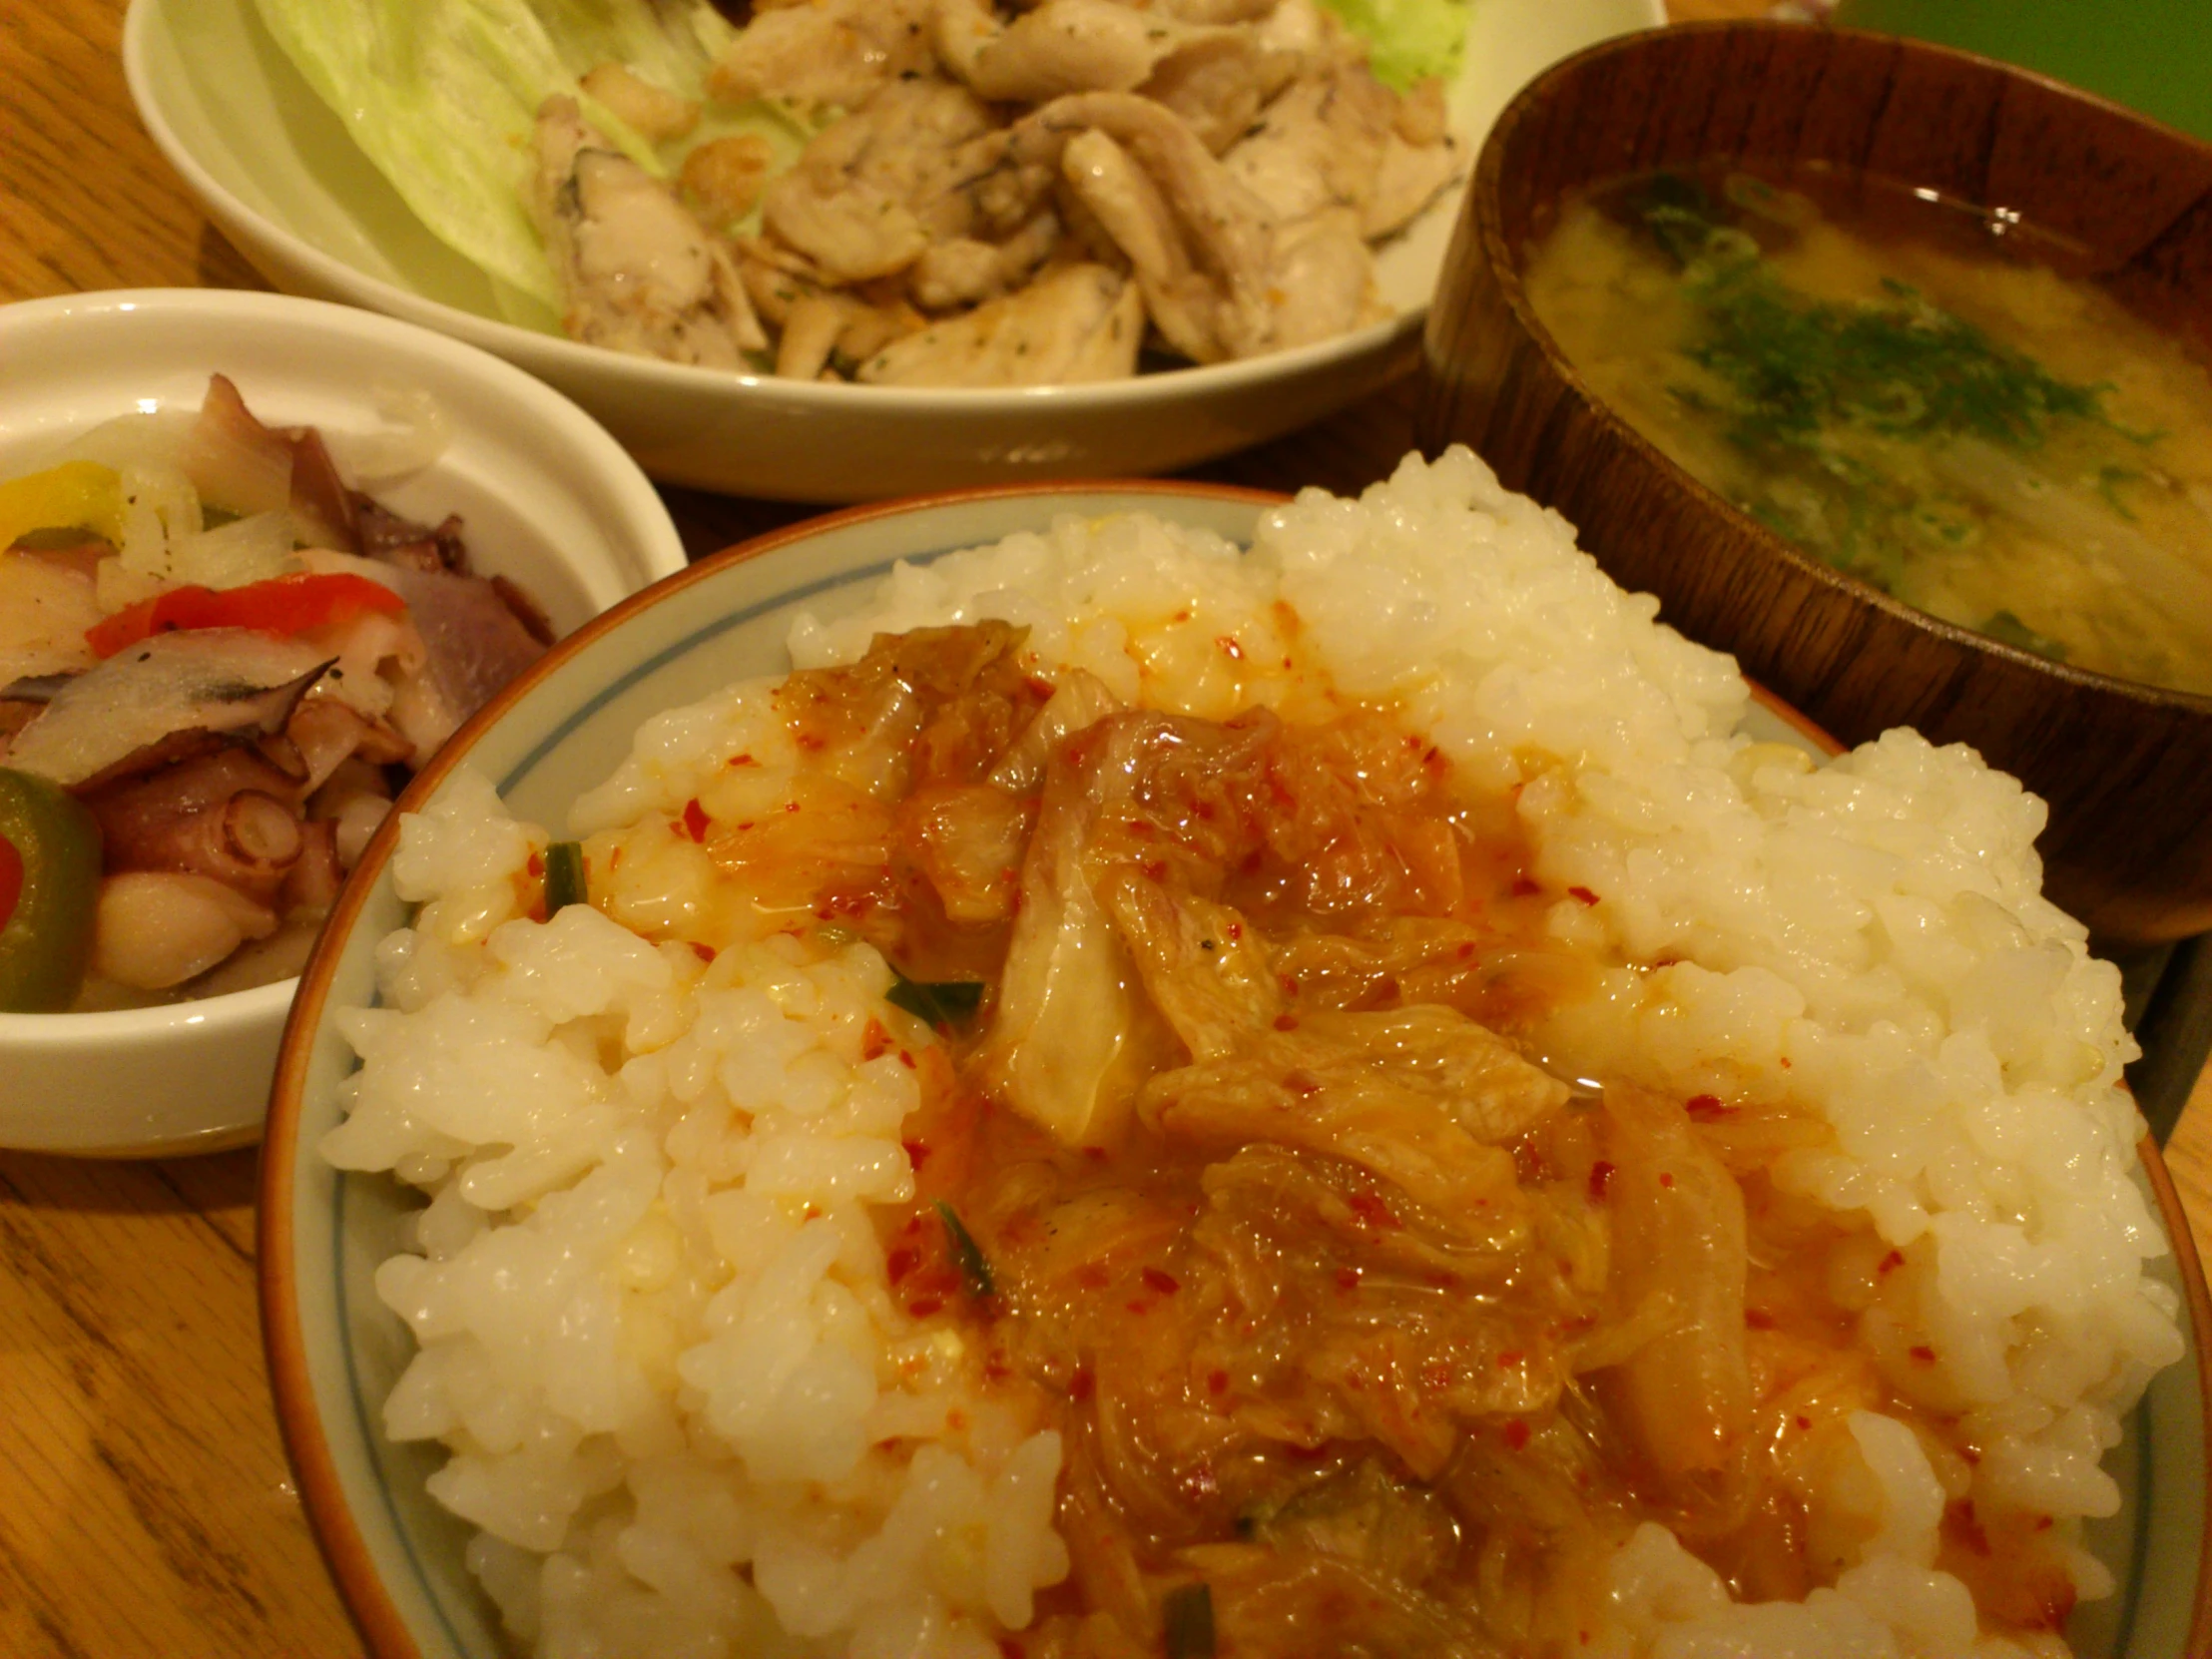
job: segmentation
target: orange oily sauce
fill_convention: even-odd
[[[693,805],[669,827],[792,928],[856,931],[914,980],[984,980],[980,1009],[935,1046],[907,1043],[924,1095],[904,1129],[919,1196],[882,1225],[888,1280],[907,1316],[960,1334],[973,1384],[1064,1436],[1058,1523],[1075,1565],[1005,1650],[1038,1656],[1158,1653],[1170,1596],[1206,1585],[1219,1654],[1575,1652],[1591,1638],[1610,1556],[1641,1521],[1663,1522],[1747,1600],[1802,1597],[1852,1564],[1882,1518],[1847,1420],[1865,1408],[1907,1420],[1952,1495],[1938,1564],[1968,1581],[1989,1630],[2054,1630],[2074,1593],[2047,1516],[1978,1513],[1962,1495],[1976,1454],[1951,1416],[1905,1398],[1861,1332],[1870,1312],[1911,1338],[1907,1264],[1857,1223],[1774,1190],[1762,1171],[1777,1153],[1827,1134],[1807,1112],[1658,1097],[1623,1083],[1575,1094],[1520,1056],[1550,1008],[1590,993],[1595,967],[1545,936],[1547,907],[1597,896],[1540,889],[1510,799],[1469,800],[1441,755],[1387,712],[1309,694],[1296,724],[1254,708],[1222,721],[1117,710],[1080,676],[1040,679],[1014,630],[992,624],[884,638],[854,667],[796,675],[777,694],[802,759],[786,811],[723,825]],[[1103,995],[1061,1008],[1031,985],[1045,933],[1109,960]],[[1041,1071],[1024,1063],[1055,1043],[1076,1059]]]

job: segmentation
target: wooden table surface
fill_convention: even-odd
[[[0,1153],[0,1654],[12,1659],[348,1659],[362,1649],[324,1573],[291,1484],[266,1388],[254,1293],[254,1152],[184,1160],[105,1163]],[[118,57],[122,0],[0,0],[0,301],[112,286],[266,285],[201,213],[141,130],[127,97]],[[1382,474],[1409,444],[1410,386],[1397,385],[1339,418],[1205,468],[1203,476],[1264,486],[1355,489]],[[669,491],[670,504],[695,555],[803,515],[791,506]],[[2201,1084],[2169,1153],[2200,1237],[2212,1222],[2212,1093]],[[1676,0],[1677,17],[1743,16],[1764,9],[1756,0]]]

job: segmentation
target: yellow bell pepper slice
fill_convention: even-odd
[[[12,546],[25,535],[38,530],[83,529],[120,544],[125,508],[121,479],[113,469],[90,461],[77,460],[0,484],[0,551]]]

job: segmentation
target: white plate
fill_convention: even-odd
[[[266,293],[165,289],[68,295],[0,307],[0,478],[36,470],[76,433],[137,408],[199,407],[212,370],[230,374],[256,414],[276,423],[316,424],[343,466],[349,438],[378,428],[374,391],[385,379],[432,393],[449,424],[446,448],[423,470],[374,494],[393,510],[431,522],[458,511],[474,563],[525,586],[563,634],[685,563],[681,540],[650,482],[622,450],[575,406],[510,366],[442,336],[358,310]],[[0,1148],[114,1156],[221,1150],[259,1136],[277,1041],[296,980],[163,1007],[102,1013],[0,1014]]]
[[[606,424],[657,478],[741,494],[794,500],[848,501],[1000,481],[1169,471],[1279,434],[1331,413],[1411,367],[1458,204],[1446,199],[1381,255],[1379,280],[1397,317],[1339,339],[1250,361],[1179,370],[1103,385],[1011,391],[950,391],[816,384],[687,367],[600,350],[501,321],[488,279],[421,226],[281,54],[249,0],[133,0],[124,31],[124,63],[133,98],[151,135],[217,224],[264,275],[284,290],[363,305],[430,326],[505,356],[566,392]],[[1476,144],[1513,93],[1548,64],[1602,38],[1665,22],[1662,0],[1475,0],[1464,71],[1451,96],[1455,127]]]

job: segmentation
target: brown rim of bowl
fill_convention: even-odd
[[[2150,1185],[2170,1243],[2191,1326],[2199,1371],[2198,1413],[2208,1469],[2212,1473],[2212,1377],[2205,1368],[2212,1357],[2212,1300],[2187,1215],[2158,1145],[2146,1134],[2138,1143],[2139,1160]],[[2198,1659],[2212,1653],[2212,1512],[2201,1515],[2196,1587],[2183,1654]]]
[[[1910,56],[1925,55],[1968,63],[2047,90],[2070,102],[2102,111],[2212,156],[2212,145],[2123,106],[2045,75],[1961,49],[1857,29],[1760,19],[1680,24],[1613,37],[1560,61],[1521,89],[1499,115],[1487,136],[1467,187],[1482,252],[1516,323],[1536,342],[1556,372],[1598,419],[1652,463],[1679,479],[1708,510],[1724,515],[1752,534],[1767,552],[1823,586],[1963,649],[2046,674],[2068,685],[2155,706],[2192,708],[2212,713],[2212,695],[2175,690],[2054,662],[1923,612],[1805,552],[1735,506],[1667,455],[1590,386],[1528,302],[1519,258],[1505,242],[1497,208],[1505,147],[1556,79],[1615,56],[1669,49],[1667,44],[1688,36],[1805,33],[1882,43]],[[1996,205],[1972,204],[1978,212]]]
[[[402,792],[346,881],[302,971],[282,1033],[260,1164],[256,1248],[263,1343],[278,1427],[315,1542],[342,1600],[374,1659],[421,1659],[421,1652],[385,1588],[351,1513],[314,1403],[306,1354],[298,1330],[291,1183],[311,1030],[319,1021],[336,967],[338,938],[350,930],[397,838],[399,817],[438,787],[491,725],[568,659],[626,622],[730,565],[764,556],[819,533],[930,507],[1037,496],[1112,493],[1248,502],[1263,509],[1291,499],[1277,491],[1172,480],[1104,480],[989,486],[854,506],[815,517],[713,553],[617,604],[564,638],[479,710]],[[2200,1358],[2199,1402],[2208,1454],[2212,1456],[2212,1391],[2203,1371],[2212,1305],[2186,1216],[2157,1147],[2145,1136],[2138,1150],[2174,1252]],[[2208,1526],[2200,1553],[2198,1591],[2187,1652],[2196,1656],[2212,1646],[2212,1526]],[[1832,756],[1844,752],[1837,740],[1767,688],[1749,681],[1752,698]]]
[[[349,875],[304,967],[283,1028],[260,1164],[257,1257],[263,1343],[279,1430],[315,1540],[343,1601],[375,1659],[421,1659],[421,1653],[381,1580],[347,1504],[313,1398],[307,1358],[299,1333],[291,1183],[311,1031],[320,1019],[335,970],[338,940],[352,928],[374,879],[397,841],[398,822],[441,784],[493,724],[566,662],[643,611],[662,604],[727,566],[761,557],[822,532],[928,508],[1030,497],[1084,494],[1123,494],[1250,503],[1263,510],[1290,500],[1285,494],[1233,485],[1153,479],[1107,480],[986,486],[858,505],[814,517],[716,552],[630,596],[566,636],[473,715],[404,789]]]

